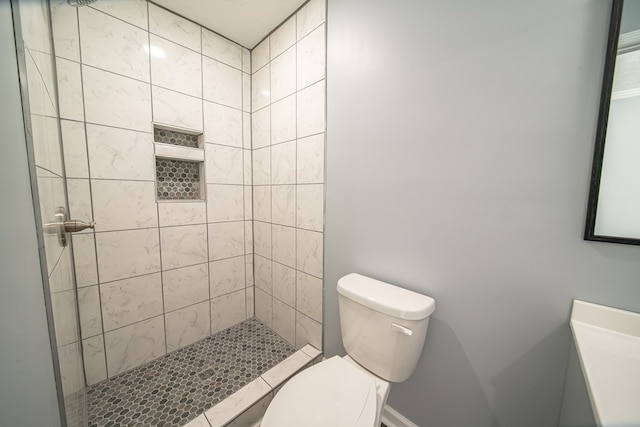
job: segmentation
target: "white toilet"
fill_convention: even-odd
[[[310,427],[342,426],[347,427],[370,427],[379,426],[383,408],[389,393],[391,382],[397,383],[405,381],[413,372],[423,348],[430,316],[435,309],[435,302],[432,298],[386,283],[353,273],[338,280],[339,308],[343,343],[348,355],[342,358],[335,356],[305,370],[289,380],[277,394],[266,411],[261,427],[287,427],[291,426]]]

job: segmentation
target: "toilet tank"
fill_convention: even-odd
[[[338,280],[337,289],[339,296],[339,310],[343,343],[347,354],[358,363],[376,375],[390,382],[402,382],[409,378],[415,369],[423,348],[430,316],[435,309],[435,302],[433,298],[352,272]]]

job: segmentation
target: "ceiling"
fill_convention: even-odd
[[[303,4],[307,0],[153,0],[154,2],[187,18],[224,36],[249,49],[253,48],[267,35]]]

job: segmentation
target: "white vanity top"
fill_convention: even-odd
[[[600,427],[629,426],[640,426],[640,314],[577,300],[574,300],[570,322],[583,373],[585,378],[596,422]]]

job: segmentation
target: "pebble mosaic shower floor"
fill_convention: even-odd
[[[88,388],[89,427],[144,426],[182,426],[295,352],[294,348],[256,319],[252,318],[233,327],[141,366]]]

